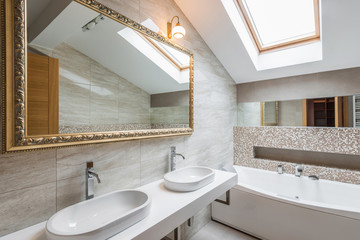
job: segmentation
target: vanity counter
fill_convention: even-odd
[[[162,179],[137,188],[137,189],[145,192],[151,196],[152,200],[150,214],[144,219],[110,238],[110,240],[127,240],[131,239],[142,240],[159,240],[180,225],[190,218],[217,198],[231,188],[237,184],[237,174],[223,171],[215,170],[215,180],[202,188],[192,192],[173,192],[168,190],[164,187],[164,183]],[[11,240],[15,239],[30,240],[46,240],[45,231],[46,221],[4,236],[0,240]]]

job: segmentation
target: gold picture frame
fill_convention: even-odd
[[[25,20],[26,4],[26,0],[1,0],[1,68],[2,90],[2,150],[4,153],[8,152],[60,147],[77,145],[110,142],[128,140],[185,135],[191,135],[193,132],[193,79],[194,75],[193,54],[190,50],[172,42],[165,37],[153,31],[117,12],[94,0],[74,0],[74,1],[92,9],[118,22],[143,34],[148,37],[156,40],[173,47],[190,56],[189,97],[189,128],[183,128],[158,129],[121,131],[97,132],[66,134],[59,134],[39,136],[34,137],[26,135],[26,55],[26,24]]]

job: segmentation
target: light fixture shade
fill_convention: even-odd
[[[172,30],[172,36],[176,38],[181,38],[185,36],[186,32],[184,27],[183,27],[178,23]]]

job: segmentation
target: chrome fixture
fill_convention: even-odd
[[[85,32],[90,30],[94,28],[100,21],[105,19],[103,15],[101,14],[99,14],[99,15],[90,21],[82,27],[82,31]]]
[[[169,172],[174,171],[176,168],[176,156],[181,156],[185,161],[185,157],[182,154],[178,153],[176,153],[176,148],[175,146],[171,146],[169,156]]]
[[[300,177],[303,171],[303,166],[301,164],[297,164],[295,168],[295,175],[296,177]]]
[[[94,179],[96,178],[98,183],[101,183],[101,181],[98,174],[95,171],[94,173],[93,163],[94,162],[91,161],[87,162],[86,175],[86,199],[90,199],[94,197]]]
[[[311,175],[308,177],[312,180],[319,180],[319,178],[315,175]]]
[[[284,173],[283,166],[282,165],[278,165],[278,174],[283,174]]]

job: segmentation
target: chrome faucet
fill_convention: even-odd
[[[310,174],[309,179],[314,180],[319,180],[319,178],[315,175],[311,175]]]
[[[282,165],[278,165],[278,174],[283,174],[284,172],[283,166]]]
[[[169,156],[169,172],[174,171],[176,168],[176,156],[181,156],[185,161],[185,157],[182,154],[178,153],[176,153],[176,148],[175,146],[171,146]]]
[[[86,200],[91,199],[94,197],[94,179],[96,178],[98,183],[101,183],[101,181],[98,174],[95,171],[94,173],[93,163],[94,162],[91,161],[87,162],[86,174]]]
[[[297,164],[295,168],[295,175],[296,177],[300,177],[303,171],[303,166],[301,164]]]

